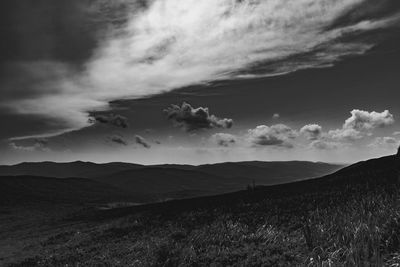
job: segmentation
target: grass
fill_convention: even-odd
[[[141,208],[135,207],[116,210],[80,213],[71,219],[54,222],[52,230],[38,232],[38,243],[25,248],[28,256],[13,259],[8,266],[273,266],[400,266],[400,185],[397,179],[398,171],[380,172],[372,169],[367,172],[353,171],[358,174],[350,181],[346,175],[343,179],[318,180],[283,186],[279,186],[274,189],[251,187],[245,191],[224,196],[207,198],[201,200],[207,205],[196,205],[200,200],[184,200]]]
[[[42,250],[35,256],[9,266],[79,266],[267,266],[384,266],[399,266],[400,222],[399,189],[397,185],[382,185],[367,189],[367,185],[354,185],[320,192],[279,197],[268,197],[253,203],[239,201],[230,206],[222,206],[175,213],[162,213],[142,212],[87,225],[78,230],[62,232],[50,237],[41,243]]]

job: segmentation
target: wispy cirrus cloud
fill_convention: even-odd
[[[306,68],[323,67],[329,66],[344,56],[364,53],[375,44],[357,37],[372,30],[389,27],[396,23],[398,18],[396,14],[385,17],[354,20],[344,24],[336,22],[359,5],[364,4],[368,0],[301,0],[291,1],[269,0],[265,1],[259,0],[236,1],[228,0],[186,0],[155,0],[128,11],[126,21],[114,26],[104,39],[99,40],[99,46],[83,67],[77,70],[56,62],[25,62],[22,67],[27,70],[29,78],[32,82],[28,89],[19,87],[30,92],[1,101],[0,105],[22,114],[34,114],[60,121],[60,131],[53,134],[88,126],[88,112],[108,109],[110,101],[131,98],[139,98],[168,91],[185,86],[227,79],[238,79],[278,75]],[[15,90],[15,84],[8,84],[10,91]]]

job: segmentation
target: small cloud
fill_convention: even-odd
[[[97,115],[92,116],[94,117],[89,118],[89,122],[92,123],[97,123],[108,124],[113,126],[122,128],[126,128],[129,126],[128,121],[129,120],[125,117],[120,115],[109,114],[111,115],[99,114]]]
[[[297,138],[297,132],[288,126],[282,124],[279,124],[270,126],[262,125],[258,126],[254,129],[248,130],[248,139],[252,144],[262,146],[274,146],[281,147],[292,148],[293,146],[289,140]]]
[[[392,134],[395,136],[400,136],[400,131],[397,131]]]
[[[318,140],[322,135],[322,127],[316,124],[310,124],[301,128],[300,133],[304,135],[305,135],[308,140]]]
[[[123,139],[124,138],[118,135],[114,135],[110,137],[110,140],[115,143],[117,144],[126,146],[127,144],[127,142]]]
[[[275,120],[280,118],[280,114],[276,113],[274,114],[273,114],[272,118],[275,119]]]
[[[147,141],[146,139],[138,135],[136,135],[135,138],[136,143],[139,144],[148,149],[152,147],[151,146]]]
[[[228,147],[233,145],[236,144],[237,140],[236,136],[230,134],[224,133],[217,133],[211,136],[211,140],[219,146]]]
[[[163,111],[167,114],[168,119],[173,121],[175,125],[184,129],[185,131],[190,132],[202,129],[223,128],[231,128],[233,124],[233,120],[225,118],[221,119],[215,116],[209,114],[209,109],[201,107],[197,108],[194,108],[189,104],[185,102],[180,106],[178,105],[172,105]]]

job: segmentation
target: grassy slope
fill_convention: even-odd
[[[102,264],[106,266],[207,266],[213,265],[218,266],[236,265],[244,266],[330,266],[378,266],[400,262],[400,200],[398,174],[399,162],[392,156],[357,164],[346,168],[334,174],[318,179],[270,187],[262,187],[240,192],[211,197],[207,197],[105,211],[98,211],[76,217],[64,227],[41,235],[40,246],[25,259],[15,258],[13,266],[23,266],[27,264],[43,266],[63,266],[67,264],[87,266]]]

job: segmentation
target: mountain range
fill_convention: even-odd
[[[119,162],[100,164],[89,162],[76,161],[67,163],[44,162],[32,163],[25,163],[9,166],[0,166],[0,182],[4,199],[23,199],[23,196],[36,200],[45,198],[63,200],[70,198],[73,202],[100,199],[125,199],[135,202],[150,202],[209,195],[213,195],[241,190],[249,186],[279,184],[317,177],[331,173],[343,167],[342,165],[314,162],[295,161],[285,162],[262,162],[258,161],[242,162],[231,162],[196,166],[188,165],[159,165],[147,166],[129,163],[123,163]]]

